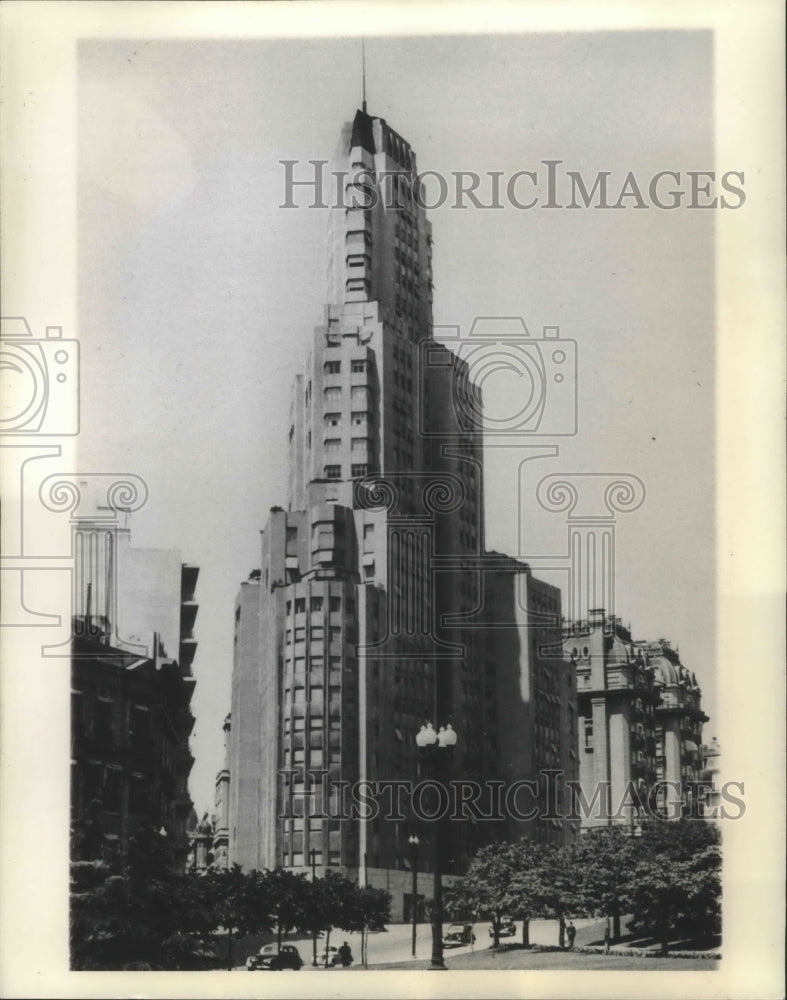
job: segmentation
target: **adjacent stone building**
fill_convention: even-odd
[[[123,850],[135,825],[148,822],[166,833],[177,861],[185,863],[188,851],[187,822],[192,807],[187,780],[193,763],[188,740],[195,721],[189,708],[196,681],[191,670],[197,644],[193,632],[198,606],[194,596],[199,568],[183,563],[179,551],[136,548],[131,544],[128,512],[101,501],[89,508],[89,483],[79,483],[88,509],[72,521],[75,559],[73,636],[71,645],[72,695],[72,819],[78,824],[89,818],[98,819],[107,834],[117,838]]]
[[[697,800],[697,786],[702,777],[702,726],[708,719],[701,708],[701,692],[695,675],[680,662],[678,651],[673,649],[669,641],[661,639],[646,646],[655,674],[655,683],[660,696],[654,712],[656,799],[657,807],[673,818],[685,814],[699,815],[701,803]]]
[[[194,761],[189,748],[189,738],[194,722],[190,707],[195,681],[190,671],[156,649],[153,657],[141,657],[107,644],[93,629],[85,636],[83,620],[76,619],[72,653],[71,720],[71,815],[74,825],[97,824],[103,835],[116,840],[122,853],[131,834],[141,825],[154,827],[169,838],[175,862],[185,863],[189,847],[186,826],[192,805],[188,790],[188,778]]]
[[[579,778],[582,796],[578,809],[583,830],[620,823],[634,829],[638,821],[650,812],[676,819],[695,809],[693,786],[700,778],[701,725],[707,720],[701,709],[701,692],[694,676],[680,663],[678,655],[667,641],[649,642],[634,640],[619,618],[607,616],[603,609],[591,610],[587,620],[566,624],[563,630],[563,650],[577,677]]]

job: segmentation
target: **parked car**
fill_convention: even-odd
[[[320,964],[324,966],[328,965],[329,966],[334,967],[341,964],[341,959],[338,953],[338,948],[330,945],[322,954],[320,958]]]
[[[262,970],[274,971],[288,969],[299,971],[304,964],[296,947],[288,944],[283,944],[279,950],[277,944],[267,944],[262,946],[257,954],[249,957],[246,962],[246,967],[249,971]]]
[[[475,943],[476,938],[473,932],[473,925],[469,923],[451,923],[443,935],[443,948],[459,947],[468,944]]]
[[[508,917],[503,917],[500,922],[500,926],[498,934],[499,938],[515,936],[516,932],[516,926],[514,920]],[[494,938],[494,924],[491,924],[489,930],[489,936]]]

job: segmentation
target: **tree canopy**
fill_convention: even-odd
[[[673,822],[654,820],[635,831],[607,827],[581,835],[575,843],[562,847],[539,844],[525,838],[517,842],[490,844],[479,851],[465,876],[446,891],[446,908],[457,915],[484,915],[491,919],[495,947],[498,943],[499,920],[504,915],[523,918],[526,944],[528,919],[540,916],[554,916],[562,921],[565,916],[608,916],[616,922],[614,936],[618,936],[621,914],[631,913],[630,930],[656,936],[664,949],[669,938],[683,935],[697,939],[720,932],[720,841],[718,830],[711,824],[689,819]]]
[[[238,936],[275,932],[280,944],[282,935],[295,931],[308,935],[337,928],[362,931],[382,926],[390,917],[390,895],[382,890],[358,886],[341,874],[330,871],[311,882],[305,874],[282,869],[244,872],[237,866],[227,871],[183,872],[172,865],[167,839],[152,829],[141,829],[131,840],[122,858],[117,844],[90,831],[87,841],[79,829],[72,840],[70,944],[72,969],[89,970],[151,969],[187,970],[218,967],[218,939],[225,934],[228,939],[228,965],[233,966],[233,942]]]

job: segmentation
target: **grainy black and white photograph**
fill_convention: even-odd
[[[730,525],[745,517],[732,488],[752,490],[770,440],[743,407],[759,397],[775,421],[780,411],[767,371],[780,360],[779,315],[728,300],[731,245],[751,235],[784,165],[740,143],[723,73],[735,51],[730,30],[689,3],[687,23],[589,17],[586,24],[524,2],[435,19],[431,4],[235,4],[79,6],[90,28],[72,32],[70,115],[57,119],[69,151],[72,299],[31,299],[33,258],[3,298],[2,321],[4,528],[4,633],[45,684],[52,680],[58,823],[46,900],[57,899],[59,987],[88,995],[396,996],[433,994],[462,995],[640,995],[777,996],[778,969],[740,967],[750,936],[780,954],[783,721],[772,713],[784,680],[771,608],[774,565],[760,567],[760,606],[752,610],[755,546]],[[50,167],[30,169],[33,127],[18,126],[3,151],[13,193],[26,175],[43,183]],[[765,367],[729,347],[743,339],[771,352]],[[783,16],[761,3],[752,38]],[[18,35],[32,5],[10,3]],[[761,850],[767,872],[737,866]],[[773,516],[773,495],[751,506]],[[8,229],[19,232],[22,195]]]

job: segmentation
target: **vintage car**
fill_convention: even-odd
[[[475,936],[473,932],[473,925],[469,923],[451,923],[444,932],[443,937],[443,947],[446,948],[458,947],[475,942]]]
[[[499,938],[515,936],[516,932],[516,926],[514,920],[508,917],[501,917],[498,934]],[[489,928],[489,936],[494,938],[494,924],[491,924]]]
[[[258,953],[249,957],[246,962],[246,967],[249,971],[262,970],[272,971],[288,969],[298,971],[304,964],[296,947],[285,943],[280,948],[275,944],[266,944],[261,947]]]

